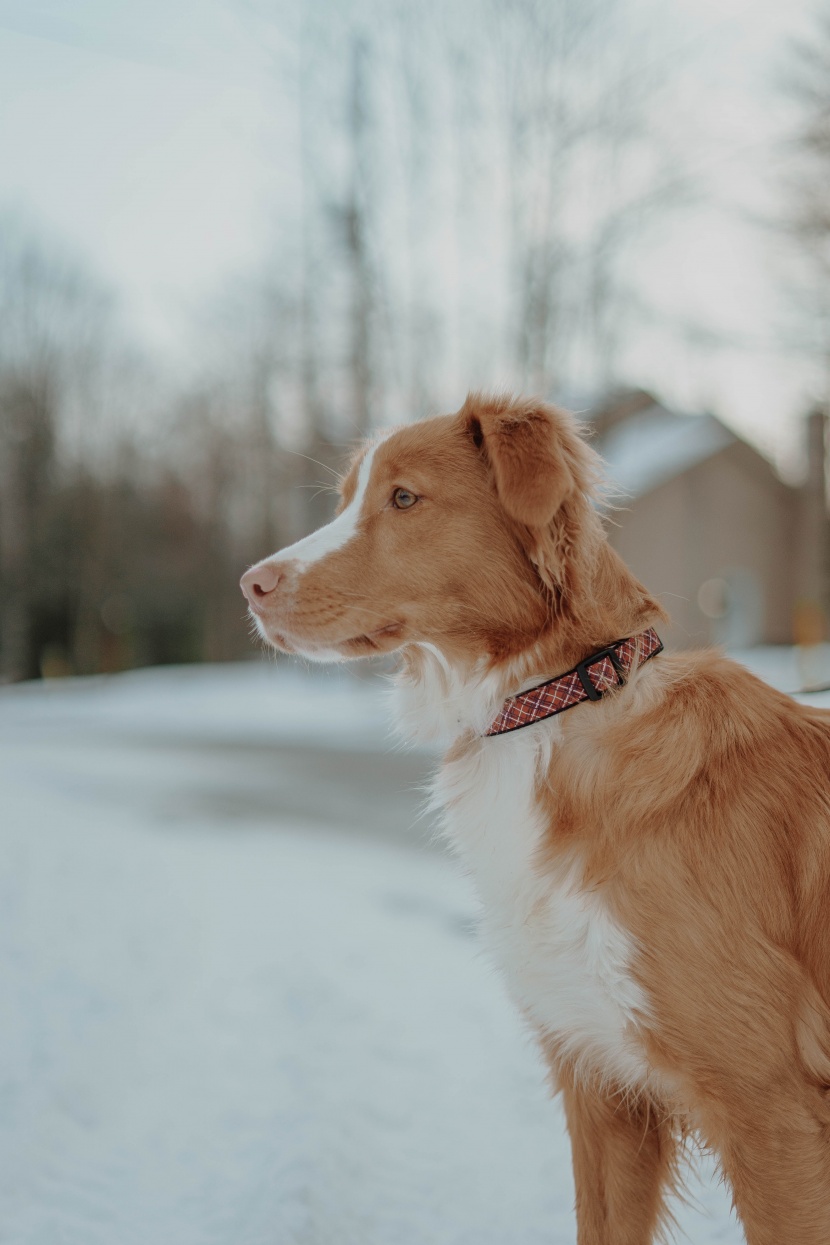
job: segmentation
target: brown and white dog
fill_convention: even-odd
[[[446,736],[450,745],[434,789],[449,834],[481,891],[484,935],[520,1009],[535,1030],[564,1102],[572,1141],[579,1245],[646,1245],[669,1220],[665,1197],[677,1184],[682,1141],[692,1134],[717,1153],[750,1245],[829,1245],[830,1229],[830,714],[802,707],[715,652],[663,655],[634,664],[608,693],[521,729],[488,735],[506,699],[558,675],[620,638],[637,637],[665,615],[610,547],[593,503],[598,463],[570,417],[541,402],[470,396],[460,411],[398,429],[361,448],[343,482],[339,514],[327,527],[251,568],[241,580],[258,628],[270,644],[319,661],[399,651],[402,715],[415,734]]]

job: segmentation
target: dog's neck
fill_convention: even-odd
[[[437,742],[448,745],[464,734],[482,735],[493,720],[507,695],[511,682],[520,678],[518,665],[513,671],[506,665],[494,667],[485,655],[468,663],[449,660],[438,647],[429,643],[408,646],[396,683],[396,720],[402,736],[418,742]]]
[[[596,571],[581,600],[568,602],[556,617],[552,616],[531,644],[514,653],[496,656],[486,650],[474,655],[430,642],[412,643],[402,650],[402,661],[396,684],[396,718],[400,732],[409,740],[450,744],[464,735],[484,736],[506,698],[566,672],[587,656],[614,641],[638,633],[666,618],[660,606],[643,588],[609,546],[605,545],[597,562]]]

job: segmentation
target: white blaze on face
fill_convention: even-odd
[[[369,448],[361,461],[354,495],[344,511],[328,524],[266,560],[268,564],[276,566],[289,562],[294,563],[300,575],[311,566],[320,562],[329,555],[345,547],[351,539],[357,535],[360,516],[370,476],[376,445]],[[300,645],[292,638],[297,654],[315,661],[328,662],[338,662],[344,659],[342,654],[334,650],[320,648],[310,649]],[[265,640],[270,641],[266,620],[254,615],[255,625]]]
[[[357,533],[359,519],[377,445],[373,445],[367,451],[360,465],[355,493],[347,507],[330,523],[285,549],[269,560],[275,565],[289,560],[300,562],[300,571],[321,560],[331,553],[343,548]]]

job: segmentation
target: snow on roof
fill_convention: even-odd
[[[677,414],[655,404],[611,428],[597,445],[605,462],[609,481],[628,497],[635,498],[641,496],[706,459],[737,440],[736,436],[712,415]]]

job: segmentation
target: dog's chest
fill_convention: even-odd
[[[518,738],[501,738],[495,747],[485,746],[474,756],[448,763],[438,778],[436,797],[444,805],[445,829],[473,875],[482,903],[482,931],[491,954],[504,973],[514,1001],[540,1030],[554,1039],[562,1054],[628,1084],[642,1083],[649,1073],[638,1032],[649,1011],[644,992],[630,972],[635,949],[632,938],[613,918],[600,897],[581,888],[578,867],[558,871],[540,866],[539,849],[545,826],[543,814],[535,799],[536,747],[532,738]]]

